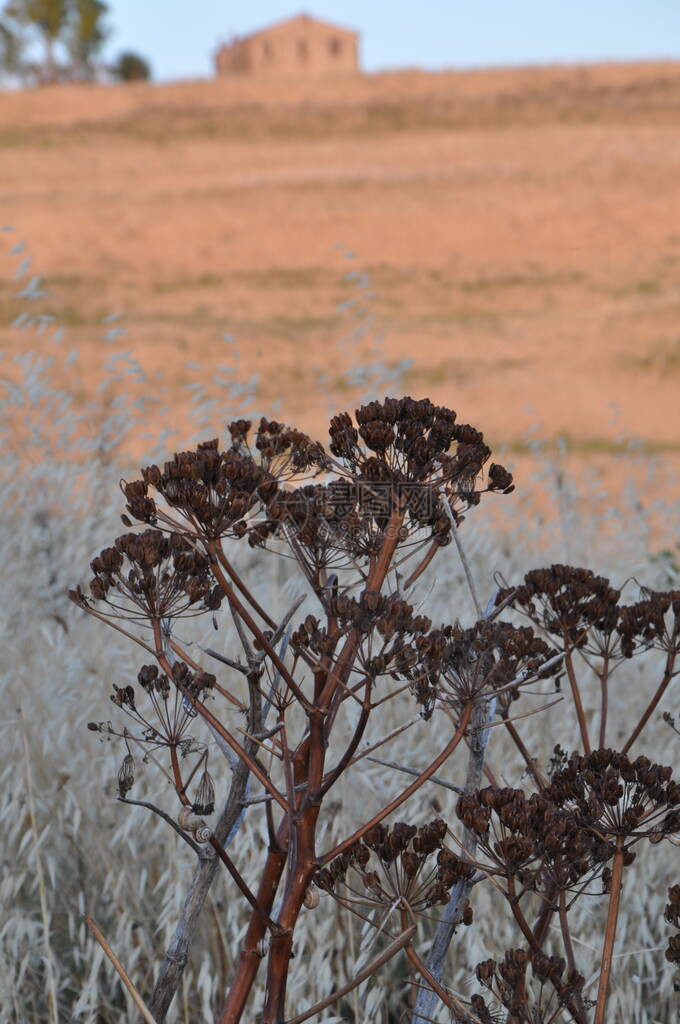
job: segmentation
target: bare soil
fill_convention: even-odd
[[[208,81],[122,87],[62,86],[0,96],[0,218],[16,230],[1,236],[0,345],[11,353],[27,347],[26,335],[7,326],[25,305],[11,276],[23,256],[7,252],[22,238],[49,291],[34,307],[56,317],[81,355],[71,386],[80,402],[92,395],[106,359],[119,350],[133,352],[150,377],[161,370],[173,391],[175,425],[183,419],[187,386],[226,366],[245,377],[257,373],[257,405],[267,409],[283,396],[282,412],[313,432],[321,431],[328,405],[353,401],[347,367],[370,360],[379,334],[382,357],[390,367],[410,358],[405,388],[448,405],[517,454],[526,450],[526,429],[537,422],[545,437],[567,436],[575,451],[596,459],[616,452],[622,432],[641,437],[649,450],[673,455],[680,447],[680,63],[427,74],[414,71],[309,82]],[[119,312],[128,336],[104,343],[102,317]]]

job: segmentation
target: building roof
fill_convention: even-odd
[[[258,38],[263,35],[268,35],[306,24],[312,24],[332,31],[337,34],[355,37],[358,37],[358,32],[348,28],[316,18],[306,13],[301,13],[293,17],[276,22],[255,31],[246,36],[242,37],[239,41],[244,41]]]

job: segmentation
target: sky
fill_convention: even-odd
[[[663,58],[680,58],[680,0],[476,0],[310,0],[305,7],[298,0],[163,0],[110,0],[109,22],[113,32],[106,51],[110,57],[127,48],[146,56],[158,81],[202,77],[212,74],[212,55],[217,45],[235,33],[242,35],[302,11],[361,32],[361,61],[366,72],[398,67],[445,68]]]

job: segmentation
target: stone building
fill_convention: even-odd
[[[295,17],[262,29],[245,37],[237,37],[219,48],[215,56],[216,71],[219,76],[236,74],[258,76],[301,75],[320,76],[358,72],[358,33],[314,18],[304,13]]]

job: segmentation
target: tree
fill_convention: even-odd
[[[15,77],[21,77],[24,70],[22,58],[23,42],[21,36],[14,30],[10,24],[0,21],[0,80],[6,76]]]
[[[108,29],[104,21],[109,6],[101,0],[71,0],[70,22],[67,43],[73,71],[76,77],[84,79],[92,79],[94,70],[93,59],[100,50],[108,35]]]
[[[18,24],[34,27],[40,35],[45,51],[43,78],[45,82],[54,82],[57,78],[57,67],[54,54],[55,43],[62,35],[67,24],[69,5],[68,0],[12,0],[5,10],[6,16]]]
[[[124,52],[118,58],[111,70],[115,77],[123,82],[140,81],[148,81],[151,77],[151,69],[147,60],[138,54],[131,52]]]

